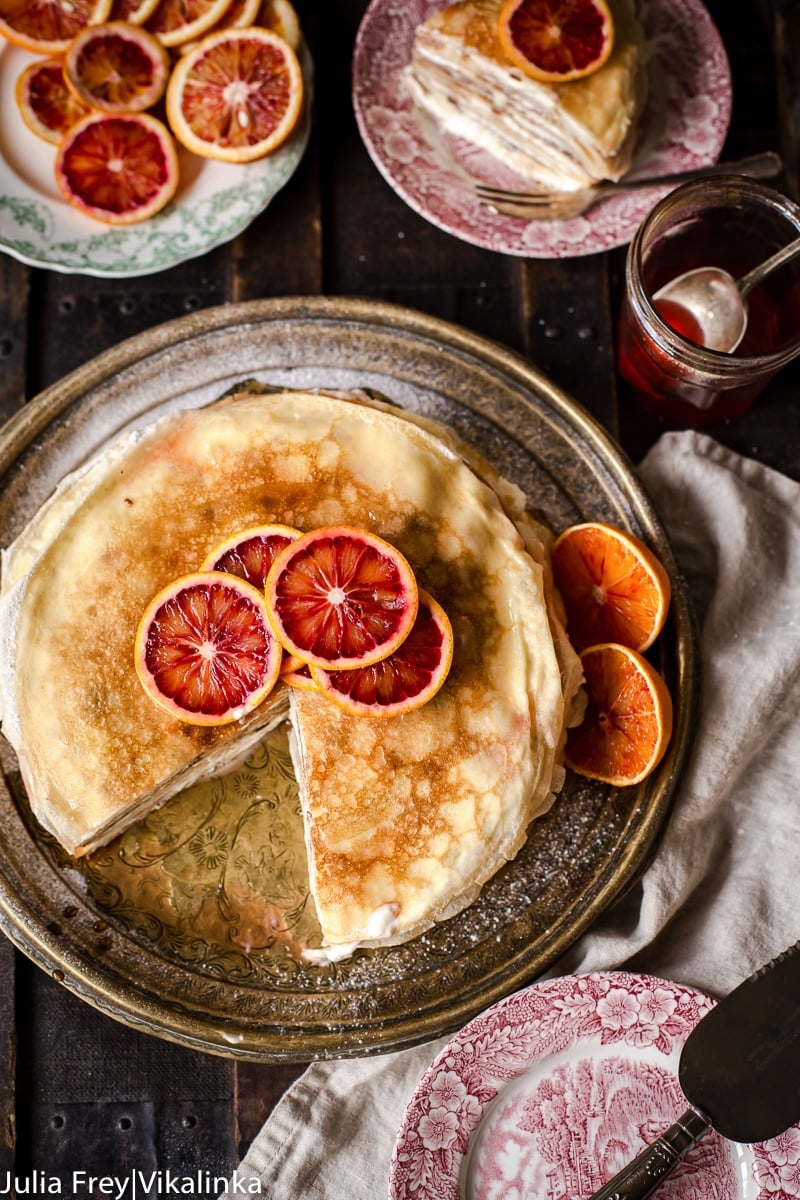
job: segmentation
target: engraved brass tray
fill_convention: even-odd
[[[634,880],[653,851],[688,750],[695,703],[696,653],[690,607],[665,534],[624,453],[583,410],[516,354],[452,325],[392,305],[356,300],[314,298],[261,301],[208,310],[158,327],[101,355],[40,395],[0,431],[0,543],[9,544],[63,476],[125,428],[147,422],[173,408],[208,403],[243,380],[290,387],[370,388],[405,407],[448,422],[529,496],[529,504],[556,530],[584,518],[604,519],[635,531],[654,547],[673,577],[674,601],[657,662],[675,697],[675,733],[666,758],[644,785],[619,790],[571,776],[550,814],[534,822],[522,852],[488,883],[470,909],[399,948],[363,951],[335,965],[309,965],[296,956],[297,945],[313,945],[318,932],[308,892],[296,791],[283,731],[275,731],[238,771],[185,792],[90,859],[74,862],[30,818],[12,749],[0,738],[0,926],[19,948],[79,996],[114,1018],[148,1032],[217,1054],[266,1061],[296,1061],[390,1051],[450,1032],[551,965]]]

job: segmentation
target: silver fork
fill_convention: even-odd
[[[770,151],[740,159],[686,171],[653,177],[601,182],[589,188],[565,192],[516,192],[480,183],[474,185],[475,191],[482,205],[493,212],[527,221],[565,219],[581,214],[609,196],[640,188],[683,183],[695,179],[730,174],[740,174],[755,178],[770,178],[779,174],[784,167],[779,154]]]

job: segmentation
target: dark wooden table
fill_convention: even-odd
[[[305,294],[356,295],[390,300],[461,324],[523,353],[596,416],[636,462],[667,426],[632,400],[615,374],[612,333],[626,251],[562,261],[518,260],[473,247],[437,230],[406,207],[381,178],[359,140],[350,102],[350,55],[366,0],[298,0],[297,5],[316,64],[316,101],[312,142],[297,174],[264,214],[237,241],[162,274],[124,280],[68,276],[28,267],[0,256],[0,418],[6,419],[40,390],[118,341],[195,309],[253,298]],[[132,1169],[227,1175],[299,1068],[237,1062],[202,1054],[129,1030],[79,1001],[0,938],[0,1189],[8,1169],[24,1179],[39,1171],[69,1180],[73,1168],[120,1175]],[[706,0],[729,52],[734,76],[733,118],[724,157],[781,149],[787,169],[782,186],[797,198],[800,172],[795,71],[800,70],[800,3],[781,0]],[[779,376],[748,415],[709,428],[710,435],[746,454],[800,479],[799,362]]]

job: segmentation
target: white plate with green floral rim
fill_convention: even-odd
[[[67,273],[115,277],[136,277],[167,269],[230,241],[246,228],[290,178],[302,158],[309,135],[312,62],[305,47],[301,55],[307,98],[301,123],[287,143],[270,156],[249,164],[231,164],[203,159],[179,149],[181,180],[175,200],[150,220],[126,227],[105,226],[74,209],[60,196],[54,177],[55,149],[27,128],[18,110],[14,94],[16,80],[34,56],[12,45],[0,48],[0,110],[4,114],[0,132],[0,249],[25,263]]]

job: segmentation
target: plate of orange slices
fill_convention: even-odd
[[[126,0],[82,0],[70,9],[44,4],[29,12],[0,8],[0,97],[5,116],[0,137],[0,249],[26,263],[68,273],[130,278],[160,271],[202,254],[236,237],[259,215],[289,179],[303,156],[309,133],[313,65],[289,0],[200,0],[135,4]],[[214,123],[221,109],[210,92],[223,78],[232,101],[226,108],[227,131]],[[283,95],[274,94],[278,79]]]

